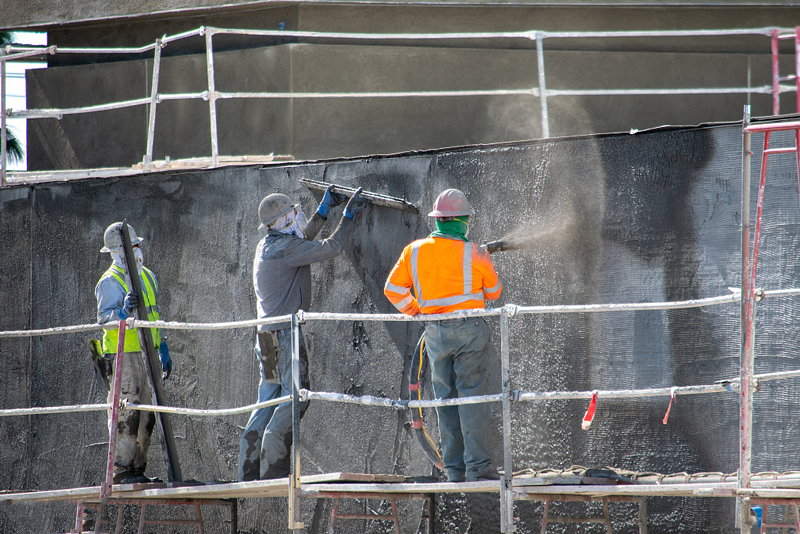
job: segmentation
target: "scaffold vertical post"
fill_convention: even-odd
[[[739,489],[747,488],[750,484],[751,472],[752,421],[752,399],[750,385],[752,370],[752,309],[754,298],[753,285],[755,280],[751,279],[750,254],[750,200],[751,133],[747,131],[750,121],[750,107],[745,105],[743,121],[742,194],[741,212],[742,224],[741,232],[742,276],[740,316],[741,326],[740,369],[740,435],[739,468],[737,483]],[[737,521],[742,534],[750,532],[748,499],[737,497]],[[767,158],[764,153],[761,158]]]
[[[543,48],[543,36],[542,32],[536,32],[537,60],[537,64],[539,88],[540,107],[541,111],[542,137],[546,139],[550,137],[549,126],[549,119],[547,99],[547,95]]]
[[[151,86],[151,97],[149,115],[147,144],[145,157],[143,161],[144,165],[150,165],[153,160],[154,135],[156,118],[156,109],[158,101],[158,90],[160,74],[160,69],[162,42],[162,38],[157,38],[155,44],[153,72]]]
[[[111,403],[109,423],[108,427],[109,431],[109,442],[106,475],[105,481],[101,487],[101,499],[104,499],[110,495],[113,482],[113,471],[116,441],[116,425],[119,413],[121,391],[121,381],[123,357],[125,341],[126,322],[123,320],[119,321],[117,349],[114,365],[114,375],[111,393]]]
[[[800,113],[800,26],[795,28],[795,71],[796,93],[796,109],[797,113]]]
[[[514,506],[513,489],[513,472],[511,446],[511,418],[510,409],[512,392],[510,379],[509,360],[508,311],[502,307],[500,316],[501,367],[503,396],[502,407],[502,416],[504,463],[504,472],[501,478],[501,531],[505,533],[515,532],[513,513]]]
[[[773,29],[771,33],[772,70],[772,85],[773,107],[773,115],[780,115],[780,87],[779,64],[778,29]]]
[[[292,446],[291,454],[292,462],[291,472],[289,476],[289,529],[294,530],[304,529],[304,525],[301,521],[300,508],[300,455],[299,444],[300,422],[300,401],[299,397],[300,381],[300,322],[299,313],[292,315],[291,323],[292,331]]]
[[[0,162],[0,186],[5,186],[7,177],[7,121],[6,98],[6,84],[7,80],[6,73],[6,62],[4,59],[6,52],[5,48],[0,49],[0,120],[3,122],[0,125],[0,158],[3,158]]]
[[[215,167],[219,165],[219,154],[216,107],[217,93],[215,87],[215,79],[212,41],[214,32],[214,28],[205,28],[206,51],[208,86],[208,96],[210,120],[210,128],[211,144],[213,163]]]

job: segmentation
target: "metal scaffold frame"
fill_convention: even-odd
[[[139,47],[102,48],[32,47],[7,45],[0,50],[0,150],[2,157],[0,168],[0,185],[98,177],[121,176],[178,168],[202,168],[241,163],[268,163],[292,158],[288,156],[226,156],[219,153],[217,101],[223,99],[401,98],[414,98],[527,95],[540,99],[542,138],[550,138],[548,99],[561,96],[727,94],[771,94],[773,99],[773,114],[779,114],[780,93],[795,91],[800,105],[800,54],[796,54],[796,73],[782,78],[778,70],[778,45],[780,40],[795,39],[795,51],[800,51],[800,28],[766,28],[719,30],[584,32],[549,32],[536,30],[520,32],[415,34],[380,34],[234,29],[201,27],[194,30],[159,38],[152,44]],[[511,48],[516,41],[523,47],[536,43],[538,87],[519,89],[365,92],[224,92],[216,90],[213,36],[225,34],[318,42],[339,41],[356,44],[442,42],[461,46],[480,47],[483,41],[499,39],[508,42]],[[772,64],[772,83],[754,87],[727,87],[619,89],[548,89],[545,72],[544,41],[555,39],[651,39],[675,37],[724,37],[750,35],[770,37]],[[126,108],[134,106],[149,106],[147,138],[141,163],[128,167],[34,172],[20,171],[9,174],[6,163],[7,118],[61,118],[67,115],[90,113]],[[137,99],[73,108],[14,110],[6,109],[6,62],[56,54],[81,54],[128,55],[145,54],[153,51],[153,80],[150,95]],[[201,99],[208,102],[210,119],[209,128],[211,152],[210,157],[158,162],[153,160],[157,106],[163,101]],[[162,49],[170,43],[197,36],[205,37],[207,90],[194,93],[159,93]],[[795,81],[790,85],[780,82]]]
[[[118,409],[134,409],[200,416],[217,416],[246,412],[256,408],[291,401],[296,408],[300,401],[318,400],[387,407],[394,410],[483,402],[502,402],[503,427],[504,473],[512,473],[510,410],[512,403],[556,399],[610,399],[660,396],[672,399],[677,395],[740,392],[742,407],[741,425],[743,444],[749,440],[752,414],[743,408],[752,404],[752,396],[759,381],[800,377],[800,370],[753,375],[747,361],[752,361],[752,345],[743,345],[741,377],[720,381],[714,384],[640,390],[551,392],[521,392],[512,389],[512,378],[509,372],[509,337],[510,319],[518,315],[560,313],[597,313],[636,310],[697,308],[742,302],[750,312],[758,300],[800,295],[800,289],[766,291],[753,289],[755,269],[751,269],[743,284],[750,298],[742,299],[739,290],[729,295],[688,301],[655,303],[545,306],[520,306],[509,304],[501,308],[470,311],[424,317],[429,320],[468,316],[499,316],[501,333],[500,347],[503,390],[500,394],[455,399],[406,401],[368,396],[358,397],[336,393],[316,392],[303,389],[295,379],[292,396],[234,409],[201,410],[163,406],[120,404]],[[715,478],[705,475],[676,484],[617,486],[536,487],[534,491],[519,485],[517,479],[504,475],[500,482],[417,484],[384,484],[362,485],[360,490],[349,484],[325,484],[302,478],[298,442],[300,431],[299,413],[295,409],[293,421],[293,469],[287,486],[280,492],[289,497],[289,525],[292,530],[303,529],[299,501],[304,498],[363,495],[417,494],[426,497],[429,493],[475,491],[501,492],[501,528],[503,532],[514,532],[513,503],[517,500],[586,500],[590,497],[600,497],[603,502],[643,502],[633,498],[660,495],[711,497],[737,497],[748,512],[750,504],[780,504],[793,505],[800,501],[800,473],[752,477],[749,450],[740,457],[739,476],[721,475]],[[221,330],[273,323],[291,319],[293,334],[293,369],[298,377],[300,324],[311,321],[361,320],[366,321],[417,321],[421,318],[395,314],[300,313],[294,315],[258,320],[223,323],[185,323],[128,319],[119,324],[120,337],[129,328],[157,327],[167,329],[204,330]],[[0,416],[24,415],[110,409],[112,404],[0,410]],[[0,338],[55,334],[96,329],[99,325],[82,325],[74,327],[0,332]],[[93,501],[93,491],[78,496],[73,489],[60,495],[45,491],[42,500],[69,500],[81,503]],[[277,495],[260,495],[247,488],[254,483],[237,483],[235,489],[227,489],[225,495],[253,497]],[[126,491],[121,494],[107,482],[100,490],[100,498],[125,499]],[[206,499],[210,497],[192,497],[192,489],[169,488],[170,496],[183,495],[183,499]],[[3,495],[4,500],[38,500],[35,493]],[[165,498],[158,490],[149,490],[145,496],[137,494],[127,498]],[[752,332],[752,322],[744,322],[743,332]],[[740,524],[743,532],[749,532],[749,523],[745,520]],[[646,522],[639,518],[640,532],[646,532]],[[113,438],[109,443],[109,459],[113,458]],[[748,225],[743,224],[743,235],[748,235]],[[751,384],[742,389],[738,384]]]

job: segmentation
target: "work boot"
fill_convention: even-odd
[[[96,523],[96,519],[97,511],[91,508],[83,508],[81,517],[82,523],[81,530],[85,533],[91,532],[95,531]]]
[[[501,479],[502,473],[501,473],[494,469],[479,476],[475,476],[469,475],[465,478],[467,482],[490,481],[495,481]]]
[[[113,481],[114,484],[128,484],[147,483],[151,482],[151,479],[143,475],[138,475],[131,473],[122,473],[124,474],[115,475]]]
[[[266,472],[260,478],[261,480],[265,480],[285,478],[289,476],[289,470],[284,468],[273,466],[275,465],[270,465]]]

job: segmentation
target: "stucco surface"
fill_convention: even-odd
[[[146,262],[159,278],[164,316],[171,321],[212,322],[253,318],[252,258],[258,238],[257,204],[264,195],[279,190],[297,198],[309,215],[319,199],[297,182],[307,177],[407,198],[425,213],[438,193],[449,186],[463,189],[475,209],[469,235],[477,242],[513,237],[526,247],[492,256],[505,287],[500,302],[524,305],[662,301],[718,296],[741,283],[739,245],[741,159],[741,129],[737,125],[659,130],[637,134],[571,138],[332,161],[157,174],[123,179],[0,189],[0,227],[11,239],[0,240],[0,330],[92,323],[95,319],[93,288],[109,259],[99,252],[104,227],[125,217],[143,238]],[[638,388],[709,383],[738,375],[738,304],[683,311],[517,316],[510,320],[512,386],[524,391]],[[585,401],[546,401],[512,406],[514,469],[566,468],[575,464],[663,472],[735,471],[738,465],[738,396],[678,396],[665,426],[666,398],[601,402],[590,430],[580,430]],[[303,473],[343,471],[429,475],[432,469],[412,435],[405,412],[314,401],[302,422],[301,440]],[[5,418],[0,428],[0,465],[0,489],[53,489],[98,484],[102,478],[106,435],[104,413]],[[410,357],[420,329],[419,323],[308,322],[306,326],[313,390],[403,399]],[[313,311],[392,312],[381,291],[385,278],[404,245],[430,231],[426,217],[373,206],[361,215],[344,254],[314,267]],[[166,387],[169,404],[202,408],[238,406],[254,402],[259,371],[252,350],[254,331],[246,330],[168,332],[175,370]],[[93,380],[85,333],[0,340],[1,407],[8,408],[101,402],[103,397]],[[770,289],[798,287],[798,189],[791,157],[770,163],[758,285]],[[238,441],[247,416],[210,418],[172,417],[184,476],[201,480],[230,480],[235,477]],[[756,396],[753,471],[797,469],[792,449],[800,406],[789,382],[768,382]],[[782,297],[759,304],[756,339],[757,373],[798,368],[796,302]],[[733,532],[733,502],[725,499],[652,499],[648,500],[650,532]],[[452,495],[438,499],[439,531],[486,533],[499,531],[498,497]],[[0,531],[11,533],[68,531],[75,515],[71,505],[11,506],[0,505]],[[286,503],[284,499],[242,500],[239,517],[241,532],[286,532]],[[331,503],[307,501],[302,511],[309,532],[325,532]],[[517,503],[521,532],[538,531],[542,504]],[[418,531],[422,507],[409,503],[402,508],[403,532]],[[357,521],[337,523],[337,532],[383,532],[385,525]],[[498,319],[493,320],[493,390],[500,392]],[[495,458],[502,463],[499,404],[494,408]],[[632,532],[633,509],[614,513],[621,532]],[[150,474],[164,476],[157,444],[151,448]],[[210,530],[218,533],[224,513],[208,512]],[[435,437],[435,417],[426,418]]]

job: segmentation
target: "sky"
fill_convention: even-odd
[[[12,62],[7,63],[7,74],[6,107],[15,110],[26,109],[25,84],[25,70],[32,68],[46,68],[46,62]],[[47,45],[47,33],[21,32],[13,32],[14,41],[19,44],[42,45]],[[8,126],[13,129],[16,136],[23,141],[23,145],[26,149],[26,118],[8,119]],[[8,170],[27,170],[27,157],[21,163],[9,162]]]

